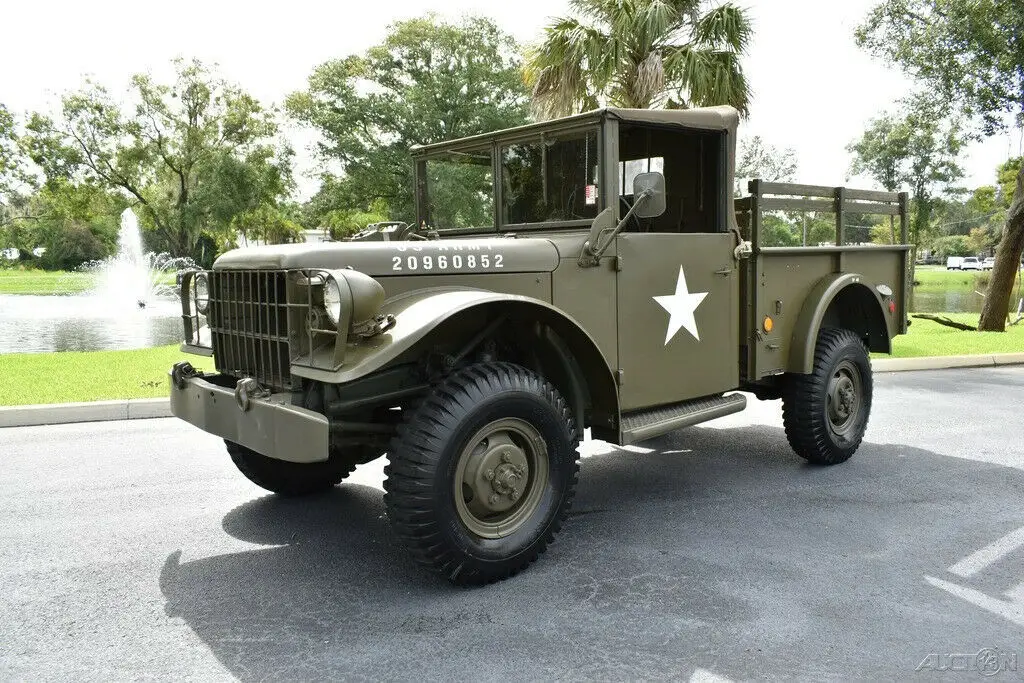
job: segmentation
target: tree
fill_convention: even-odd
[[[56,119],[36,113],[30,120],[28,142],[33,160],[42,168],[48,181],[59,178],[93,182],[131,197],[143,222],[150,231],[151,247],[180,256],[196,256],[203,231],[219,231],[222,239],[234,216],[277,201],[291,188],[290,153],[273,147],[277,129],[272,112],[266,110],[252,96],[214,76],[200,62],[176,60],[176,80],[172,85],[158,84],[145,74],[132,77],[130,91],[133,107],[126,110],[104,87],[88,81],[83,90],[63,96],[61,113]]]
[[[769,214],[762,218],[760,238],[761,246],[772,246],[787,247],[802,246],[802,237],[790,222],[779,216]]]
[[[1024,124],[1024,3],[1007,0],[885,0],[873,8],[856,33],[858,43],[875,55],[894,62],[925,85],[938,103],[959,105],[968,115],[975,116],[982,134],[990,135],[1006,127],[1011,117],[1018,127]],[[1016,174],[1013,200],[1008,210],[979,324],[979,330],[1004,331],[1011,293],[1024,245],[1024,166]]]
[[[6,107],[0,102],[0,206],[7,207],[10,201],[9,197],[15,190],[18,183],[21,170],[20,152],[14,118]]]
[[[325,225],[328,229],[332,239],[339,240],[350,236],[372,224],[387,221],[386,217],[381,213],[358,211],[334,210],[326,216]]]
[[[798,164],[795,151],[791,148],[781,150],[766,142],[759,136],[740,140],[735,169],[735,194],[738,196],[744,193],[747,181],[757,178],[773,182],[791,182],[795,180]]]
[[[949,235],[934,240],[933,245],[933,254],[942,260],[949,256],[966,256],[971,254],[971,245],[968,237],[961,235]]]
[[[324,162],[335,165],[341,174],[327,173],[320,191],[313,201],[321,218],[333,210],[370,210],[375,201],[384,200],[389,217],[407,221],[413,218],[414,191],[409,151],[412,144],[427,144],[519,125],[527,121],[527,93],[522,82],[520,54],[515,41],[488,18],[467,18],[458,23],[445,23],[432,15],[393,24],[383,42],[363,53],[321,64],[309,77],[307,90],[290,95],[286,106],[292,116],[320,132],[319,155]]]
[[[846,148],[855,155],[851,169],[853,174],[867,174],[887,191],[894,192],[906,184],[912,189],[915,210],[910,239],[916,245],[920,245],[927,232],[936,191],[949,189],[954,182],[963,177],[963,171],[956,160],[965,141],[958,121],[948,119],[944,110],[927,97],[919,94],[902,101],[903,111],[898,115],[886,114],[871,121],[861,138]]]
[[[25,217],[28,207],[28,193],[36,187],[36,180],[24,151],[24,146],[14,117],[4,105],[0,102],[0,241],[9,242],[17,241],[12,238],[12,224],[17,218]]]
[[[704,0],[570,0],[570,15],[557,19],[546,28],[543,41],[527,53],[526,80],[533,89],[534,110],[540,118],[551,118],[608,105],[637,108],[666,107],[682,108],[730,103],[746,115],[751,95],[740,62],[750,40],[751,27],[747,12],[730,3],[708,7]]]
[[[279,209],[264,204],[254,209],[234,216],[231,223],[236,232],[246,240],[253,240],[268,244],[301,243],[305,239],[302,227],[297,223],[284,215]]]

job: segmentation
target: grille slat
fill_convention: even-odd
[[[211,271],[210,276],[211,282],[210,327],[217,370],[235,377],[251,377],[264,386],[277,390],[293,389],[289,368],[290,354],[287,326],[286,271]]]

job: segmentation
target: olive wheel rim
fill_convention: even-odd
[[[537,429],[527,422],[517,418],[505,418],[491,422],[473,434],[460,451],[453,484],[453,497],[458,518],[469,531],[482,538],[495,539],[506,537],[516,532],[530,519],[540,506],[549,477],[550,466],[547,445]]]
[[[834,369],[829,379],[826,395],[826,413],[830,428],[837,436],[844,437],[856,428],[862,410],[863,384],[860,371],[856,364],[850,360],[843,360]]]

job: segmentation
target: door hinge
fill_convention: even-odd
[[[616,376],[616,382],[618,386],[622,386],[624,381],[624,369],[618,369],[615,374]]]
[[[623,259],[621,255],[616,255],[614,261],[614,269],[618,272],[623,270]]]

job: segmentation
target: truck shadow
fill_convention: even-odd
[[[749,427],[740,431],[696,427],[644,444],[650,454],[618,449],[583,459],[574,512],[556,542],[535,566],[509,581],[477,589],[456,589],[412,564],[389,529],[379,489],[350,485],[311,499],[257,498],[227,513],[222,528],[233,537],[267,547],[181,563],[181,551],[168,556],[159,576],[168,614],[183,619],[232,675],[241,679],[408,678],[414,675],[449,679],[679,679],[703,670],[731,678],[774,676],[821,677],[847,671],[862,678],[912,671],[927,653],[1002,645],[1011,634],[1020,643],[1021,630],[925,584],[923,575],[941,576],[955,561],[1024,524],[1020,503],[1024,472],[897,445],[866,444],[849,464],[830,468],[809,467],[792,454],[777,427]],[[1013,581],[1012,568],[1001,566],[982,579],[992,591]]]

